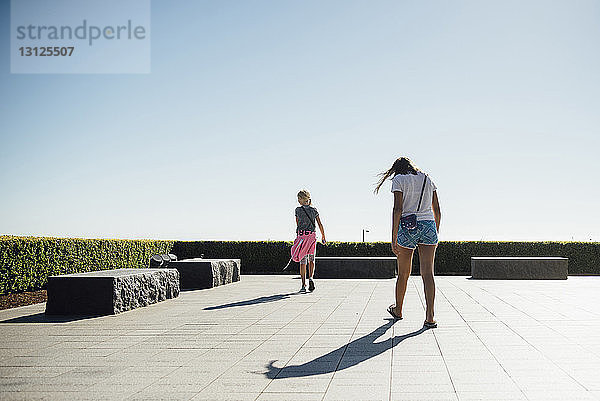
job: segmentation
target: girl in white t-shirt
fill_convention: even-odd
[[[441,216],[436,187],[431,178],[421,171],[407,157],[401,157],[396,160],[390,169],[380,174],[380,179],[376,185],[375,194],[388,178],[392,177],[392,186],[391,190],[394,195],[394,204],[392,216],[392,251],[397,256],[398,274],[395,292],[396,303],[388,307],[388,311],[395,319],[402,319],[402,308],[408,280],[411,271],[414,249],[418,247],[419,252],[420,272],[423,282],[426,301],[426,315],[424,326],[428,328],[438,327],[434,317],[435,284],[434,279],[434,262]]]

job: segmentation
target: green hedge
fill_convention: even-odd
[[[470,257],[475,256],[560,256],[569,258],[569,274],[600,274],[600,243],[572,242],[470,242],[441,242],[437,250],[435,266],[436,274],[449,275],[470,275]],[[256,242],[194,241],[177,241],[171,251],[181,259],[203,256],[207,258],[242,258],[242,272],[247,273],[279,273],[289,260],[291,243],[282,241]],[[334,242],[324,245],[318,244],[317,256],[394,256],[387,242],[364,243],[360,242]],[[418,252],[414,253],[413,272],[418,274]],[[288,272],[297,271],[296,264]]]
[[[0,236],[0,294],[19,292],[44,288],[50,275],[122,268],[138,268],[147,266],[149,257],[155,254],[174,253],[181,259],[203,256],[207,258],[238,258],[242,260],[242,273],[247,274],[258,273],[281,274],[289,259],[291,242],[281,241],[246,241],[242,242],[228,241],[180,241],[71,239]],[[600,274],[600,243],[564,242],[441,242],[437,251],[435,272],[441,275],[470,275],[470,257],[475,256],[556,256],[569,257],[569,274]],[[317,256],[392,256],[389,243],[379,242],[370,243],[335,242],[317,246]],[[413,272],[418,273],[418,254],[415,253]],[[298,271],[296,263],[284,273],[290,274]]]
[[[0,294],[26,291],[44,288],[47,282],[47,277],[53,275],[121,268],[134,268],[147,267],[150,256],[155,254],[168,253],[173,246],[173,241],[133,240],[70,239],[4,236],[0,236]]]
[[[483,242],[466,242],[441,242],[436,255],[435,270],[437,274],[470,274],[470,257],[475,256],[552,256],[565,257],[569,259],[568,265],[569,275],[586,274],[600,274],[600,243],[596,242],[493,242],[489,241]]]

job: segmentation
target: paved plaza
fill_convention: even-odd
[[[240,282],[208,290],[185,291],[177,298],[117,315],[92,318],[45,318],[43,303],[0,312],[0,400],[108,399],[155,400],[345,400],[600,400],[600,277],[571,277],[565,281],[482,281],[459,277],[437,277],[436,316],[439,328],[423,330],[424,302],[420,277],[410,277],[403,320],[393,323],[385,308],[393,302],[394,280],[318,280],[315,293],[299,294],[300,280],[291,276],[243,276]]]

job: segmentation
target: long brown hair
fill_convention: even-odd
[[[377,175],[380,178],[376,184],[374,191],[376,195],[383,184],[389,177],[393,177],[399,174],[405,175],[408,174],[412,174],[416,175],[420,171],[409,158],[405,157],[401,157],[395,160],[391,168]]]

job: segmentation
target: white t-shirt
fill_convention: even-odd
[[[405,175],[399,174],[392,179],[392,185],[391,192],[399,191],[403,193],[402,217],[411,214],[416,214],[419,221],[426,220],[434,220],[434,216],[432,206],[433,193],[437,188],[429,176],[427,176],[427,181],[423,193],[420,209],[417,213],[417,208],[425,174],[419,171],[416,175],[410,173]]]

